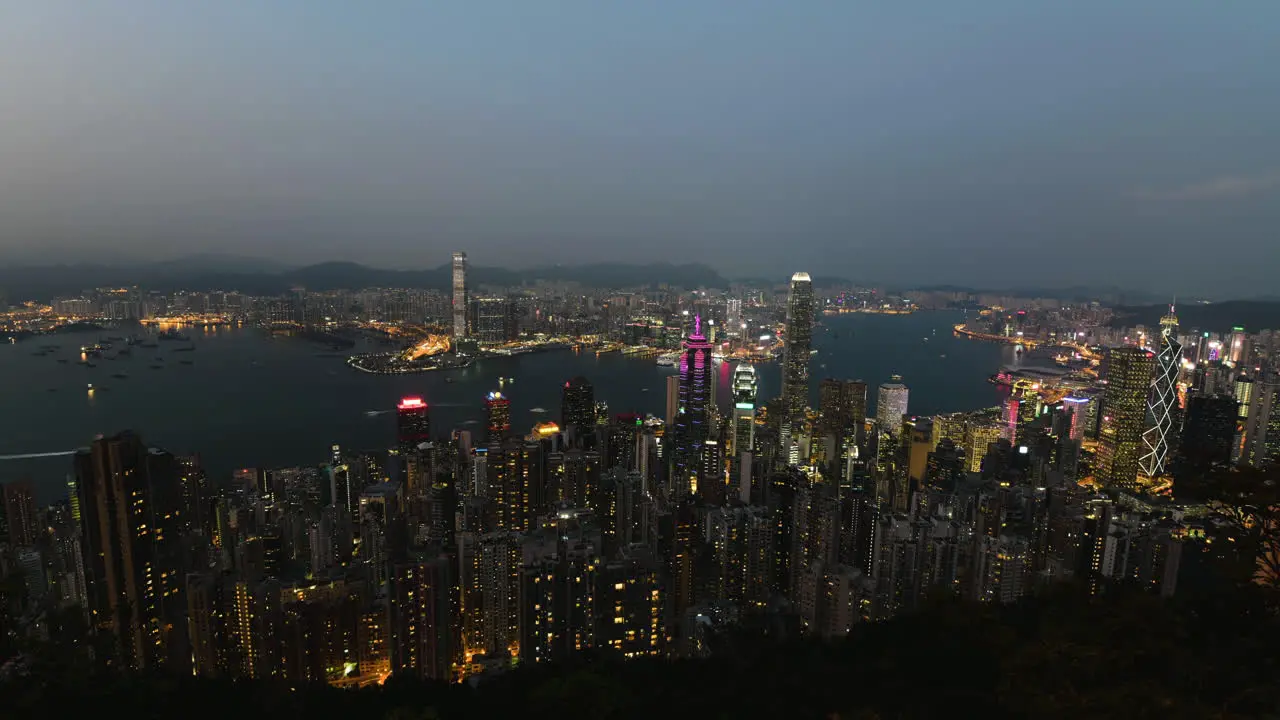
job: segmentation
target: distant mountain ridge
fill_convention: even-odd
[[[450,265],[420,270],[393,270],[374,268],[350,262],[329,262],[295,268],[254,267],[248,259],[231,256],[198,257],[126,267],[91,264],[75,264],[0,268],[0,292],[13,302],[71,296],[92,288],[134,286],[161,292],[226,290],[261,295],[275,295],[299,286],[315,292],[373,287],[393,287],[447,290],[451,285]],[[497,286],[508,287],[541,281],[572,282],[589,287],[626,288],[666,285],[683,288],[727,288],[730,284],[713,269],[703,264],[647,264],[599,263],[579,265],[556,265],[519,271],[496,267],[470,266],[467,279],[471,287]]]
[[[1280,300],[1236,300],[1216,303],[1180,305],[1175,308],[1180,328],[1225,333],[1237,326],[1243,327],[1251,333],[1263,330],[1280,329]],[[1115,317],[1112,323],[1113,327],[1129,327],[1141,324],[1150,327],[1156,327],[1161,317],[1168,312],[1168,304],[1158,305],[1122,306],[1115,308]]]

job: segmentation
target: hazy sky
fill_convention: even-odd
[[[933,0],[928,2],[768,0],[433,0],[7,0],[0,9],[0,258],[174,256],[215,250],[299,263],[345,258],[385,266],[433,267],[461,248],[478,264],[518,266],[602,260],[708,261],[727,274],[811,272],[882,282],[1008,285],[1128,284],[1162,292],[1273,293],[1280,260],[1280,2],[1180,0]]]

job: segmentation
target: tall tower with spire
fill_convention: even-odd
[[[814,314],[813,287],[809,273],[799,272],[792,275],[787,310],[785,348],[782,371],[782,398],[788,414],[793,417],[803,412],[808,405],[810,355]]]
[[[709,436],[711,389],[713,378],[712,346],[703,331],[701,315],[696,315],[693,329],[685,341],[679,368],[678,405],[675,416],[672,491],[676,498],[686,497],[694,491],[701,466],[701,456],[706,441]]]
[[[1167,474],[1169,462],[1173,454],[1173,447],[1182,430],[1182,415],[1177,396],[1177,383],[1182,363],[1182,347],[1177,338],[1178,327],[1175,306],[1171,303],[1168,313],[1160,321],[1161,328],[1155,369],[1147,406],[1147,428],[1143,434],[1143,453],[1139,460],[1140,472],[1150,477]]]

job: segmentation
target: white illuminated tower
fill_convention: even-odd
[[[1143,454],[1139,460],[1140,471],[1149,478],[1167,474],[1172,445],[1182,431],[1181,415],[1177,394],[1177,384],[1182,358],[1182,345],[1177,341],[1178,321],[1172,304],[1168,314],[1160,320],[1161,332],[1155,370],[1147,405],[1147,417],[1148,427],[1143,433]]]
[[[452,286],[453,336],[455,340],[465,339],[468,335],[467,320],[468,297],[466,280],[467,262],[466,252],[454,252],[452,260]]]
[[[734,422],[733,451],[735,455],[752,451],[754,442],[755,405],[757,396],[757,381],[755,368],[747,363],[739,363],[733,374]]]
[[[789,414],[793,417],[802,414],[807,406],[808,396],[810,354],[814,314],[812,281],[808,273],[798,272],[792,275],[787,309],[785,349],[782,371],[782,399]]]
[[[891,382],[880,385],[877,400],[877,421],[880,426],[880,432],[887,432],[896,438],[901,435],[903,419],[907,413],[909,392],[907,386],[901,383],[902,378],[896,375],[891,378]]]

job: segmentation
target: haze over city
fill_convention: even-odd
[[[25,263],[150,259],[222,251],[295,264],[349,259],[384,267],[435,267],[461,246],[480,262],[514,267],[606,260],[707,262],[728,275],[776,274],[777,265],[814,268],[868,282],[989,286],[1107,284],[1159,292],[1175,290],[1171,277],[1193,274],[1203,293],[1265,295],[1280,252],[1273,236],[1280,214],[1280,92],[1274,36],[1280,5],[1221,6],[1185,0],[1119,3],[932,3],[912,9],[881,3],[656,2],[605,6],[591,2],[380,4],[281,1],[265,5],[196,1],[174,4],[133,0],[104,4],[52,1],[9,6],[0,27],[0,95],[6,99],[0,153],[0,259]]]

